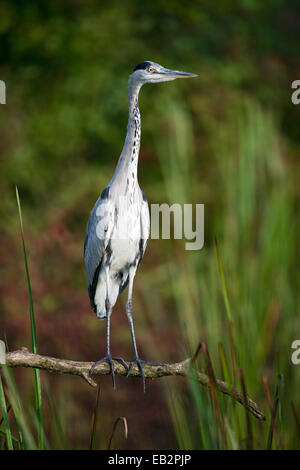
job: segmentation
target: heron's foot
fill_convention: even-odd
[[[139,371],[142,379],[143,386],[143,390],[145,393],[146,389],[145,376],[144,374],[143,367],[144,364],[149,365],[153,365],[158,366],[163,365],[162,363],[158,363],[142,360],[138,357],[135,357],[130,363],[127,374],[127,378],[129,376],[132,369],[134,365],[137,365]]]
[[[117,361],[118,362],[124,367],[128,375],[129,368],[125,361],[120,357],[114,357],[109,354],[106,355],[106,356],[95,362],[93,364],[89,372],[90,375],[92,375],[97,365],[103,362],[107,362],[108,363],[110,367],[110,371],[112,378],[113,387],[115,390],[116,386],[115,381],[114,364],[113,361]]]

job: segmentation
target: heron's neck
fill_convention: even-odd
[[[137,172],[141,132],[141,125],[140,112],[138,106],[138,97],[141,86],[140,84],[132,83],[130,78],[129,83],[128,97],[129,101],[129,115],[127,129],[127,133],[123,149],[119,159],[117,167],[114,176],[126,182],[128,186],[128,178],[131,185],[137,181]]]

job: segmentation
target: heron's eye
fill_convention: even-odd
[[[148,69],[148,72],[151,72],[149,73],[154,72],[154,69],[151,65]]]

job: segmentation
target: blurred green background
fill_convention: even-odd
[[[300,366],[291,365],[291,342],[300,337],[299,294],[300,283],[299,248],[300,107],[291,103],[291,82],[300,78],[299,2],[278,0],[198,1],[119,1],[73,0],[63,1],[0,1],[0,78],[6,82],[8,104],[0,106],[0,131],[1,299],[0,338],[6,337],[10,351],[25,345],[31,349],[27,290],[15,192],[16,184],[20,192],[36,316],[39,353],[89,362],[102,357],[105,349],[105,325],[91,312],[85,283],[83,244],[89,211],[112,175],[125,138],[127,119],[127,80],[136,63],[150,59],[165,66],[199,74],[197,79],[145,86],[141,91],[142,139],[138,179],[150,203],[205,203],[205,245],[201,251],[187,252],[182,240],[150,240],[134,286],[134,316],[141,357],[150,360],[179,361],[195,350],[199,341],[207,342],[217,378],[224,378],[226,370],[219,354],[221,342],[230,364],[229,315],[231,311],[237,366],[243,369],[248,394],[264,409],[268,420],[263,424],[250,417],[254,448],[267,447],[271,417],[268,388],[273,401],[278,374],[282,373],[280,404],[273,433],[272,448],[300,448]],[[225,397],[219,397],[227,444],[223,443],[207,390],[179,378],[166,378],[150,382],[144,396],[140,380],[118,378],[116,392],[112,393],[111,378],[102,378],[95,448],[106,448],[115,419],[125,415],[130,433],[125,441],[121,428],[117,431],[114,446],[126,449],[211,448],[246,448],[251,440],[243,408]],[[45,434],[49,448],[87,448],[96,392],[79,378],[43,374],[41,372]],[[132,352],[123,293],[114,310],[112,320],[112,352],[131,360]],[[33,373],[28,370],[15,370],[14,375],[29,421],[33,405]],[[225,306],[213,239],[217,239],[227,284],[231,309]]]

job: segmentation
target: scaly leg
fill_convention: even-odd
[[[134,328],[132,313],[132,295],[133,281],[136,270],[129,272],[128,298],[126,305],[126,312],[129,322],[132,341],[134,352],[134,358],[130,363],[127,375],[128,378],[133,366],[136,364],[139,370],[141,377],[142,377],[143,389],[144,393],[146,390],[145,377],[142,365],[145,364],[157,365],[161,365],[161,363],[155,363],[147,361],[141,360],[139,357],[136,342]]]
[[[106,356],[95,362],[93,364],[90,370],[90,375],[92,375],[94,370],[97,365],[103,362],[107,362],[109,364],[112,377],[112,380],[114,391],[116,387],[115,380],[114,367],[113,360],[114,360],[122,364],[126,371],[128,372],[129,368],[123,359],[119,357],[112,357],[110,350],[110,320],[112,309],[108,299],[108,290],[107,288],[106,309]],[[107,280],[108,278],[108,272],[107,274]],[[107,285],[108,287],[108,280]]]

